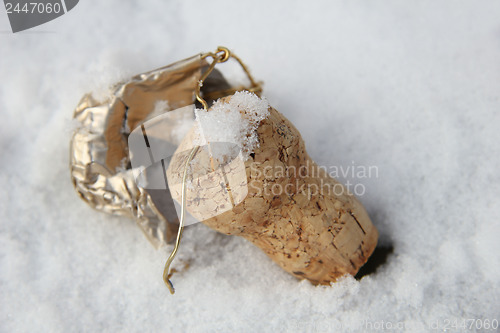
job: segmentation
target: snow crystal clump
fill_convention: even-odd
[[[197,109],[195,111],[199,141],[195,144],[203,145],[216,142],[233,143],[240,147],[244,162],[258,145],[258,139],[257,130],[259,123],[269,115],[269,104],[267,100],[247,91],[241,91],[234,94],[229,101],[223,100],[219,100],[215,102],[208,112],[203,109]]]

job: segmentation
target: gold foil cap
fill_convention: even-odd
[[[247,70],[243,65],[244,70],[250,79],[249,87],[238,85],[231,85],[217,69],[209,69],[205,54],[201,54],[158,69],[137,75],[126,81],[115,85],[114,93],[103,101],[98,101],[89,94],[85,95],[79,103],[74,113],[74,117],[78,122],[78,126],[73,135],[70,145],[70,167],[72,181],[77,192],[84,201],[97,210],[117,215],[127,216],[134,219],[152,244],[157,248],[174,240],[178,227],[177,216],[161,210],[167,205],[161,204],[165,200],[163,193],[138,187],[131,166],[129,157],[128,136],[136,128],[146,121],[162,113],[194,104],[196,89],[200,89],[199,84],[200,79],[207,70],[212,70],[201,86],[201,93],[209,104],[216,99],[233,93],[238,90],[247,89],[260,92],[260,84],[253,81]]]

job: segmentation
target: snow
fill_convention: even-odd
[[[500,3],[494,0],[457,2],[452,0],[407,2],[319,1],[315,2],[145,1],[138,2],[82,0],[70,13],[33,30],[12,35],[5,11],[0,12],[0,152],[3,163],[0,178],[0,332],[69,331],[305,332],[385,330],[415,332],[444,330],[447,321],[500,319],[500,253],[499,236],[500,154]],[[330,287],[314,287],[306,281],[298,282],[269,260],[265,254],[242,238],[220,235],[200,224],[187,227],[174,267],[182,271],[172,277],[177,293],[172,297],[161,279],[164,262],[171,248],[155,251],[131,220],[95,212],[78,198],[71,185],[68,168],[68,144],[72,129],[72,111],[85,91],[102,91],[120,79],[159,67],[203,51],[212,51],[219,45],[229,46],[247,63],[256,79],[264,81],[264,97],[299,128],[311,157],[324,166],[377,166],[378,177],[364,178],[340,177],[340,181],[360,183],[367,190],[360,198],[381,234],[376,264],[359,280],[349,277]]]
[[[197,127],[195,137],[197,140],[196,144],[201,145],[217,142],[222,143],[231,143],[236,145],[241,149],[243,162],[247,160],[258,144],[257,128],[261,121],[269,115],[269,104],[265,98],[260,98],[253,93],[243,91],[234,93],[229,101],[220,99],[213,104],[208,111],[201,109],[195,109]],[[225,155],[235,155],[227,151],[231,145],[219,145],[219,147],[225,147],[216,152],[216,158],[221,158]]]

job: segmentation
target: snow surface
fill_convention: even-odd
[[[492,0],[476,1],[319,1],[315,2],[221,1],[109,1],[86,0],[61,18],[24,33],[11,34],[5,11],[0,10],[0,152],[3,163],[0,178],[0,330],[4,332],[72,332],[76,331],[141,332],[282,332],[363,331],[365,327],[387,331],[404,323],[407,332],[424,332],[437,327],[442,331],[447,320],[478,319],[500,319],[500,209],[498,203],[500,192],[500,2]],[[311,157],[324,166],[377,166],[379,175],[360,179],[341,177],[341,181],[361,184],[366,190],[360,198],[381,234],[377,262],[360,281],[350,277],[330,287],[314,287],[306,281],[299,282],[271,262],[261,251],[241,238],[221,235],[198,223],[186,229],[175,267],[180,269],[189,261],[189,268],[173,276],[176,294],[170,295],[161,278],[164,262],[171,248],[155,251],[131,220],[95,212],[78,198],[71,185],[68,168],[68,144],[72,128],[72,111],[83,94],[92,89],[102,90],[115,81],[201,52],[214,50],[219,44],[232,48],[248,64],[256,78],[265,80],[264,93],[271,105],[286,115],[300,129]]]
[[[259,144],[257,130],[259,123],[269,115],[269,104],[265,97],[259,98],[256,94],[245,91],[241,91],[232,95],[229,101],[219,99],[211,106],[209,112],[202,109],[195,109],[196,123],[196,140],[195,144],[202,146],[212,142],[227,143],[232,143],[236,145],[241,149],[243,162],[247,160],[249,156]],[[222,145],[224,148],[217,152],[216,158],[220,158],[226,155],[230,154],[229,150],[230,145]]]

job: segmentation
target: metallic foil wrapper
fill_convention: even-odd
[[[117,215],[128,216],[134,219],[152,244],[157,248],[174,240],[178,225],[177,215],[162,211],[163,192],[138,187],[133,174],[129,157],[128,136],[134,129],[149,119],[158,115],[154,113],[157,102],[161,101],[167,110],[174,110],[195,103],[195,90],[203,73],[208,69],[208,63],[201,54],[165,67],[135,76],[129,80],[116,85],[113,94],[103,101],[98,101],[88,94],[83,97],[76,108],[74,116],[79,125],[75,131],[70,144],[70,166],[72,182],[79,196],[92,207],[98,210]],[[202,96],[210,103],[216,99],[230,94],[245,87],[234,87],[227,82],[219,71],[215,70],[205,80],[201,89]]]

